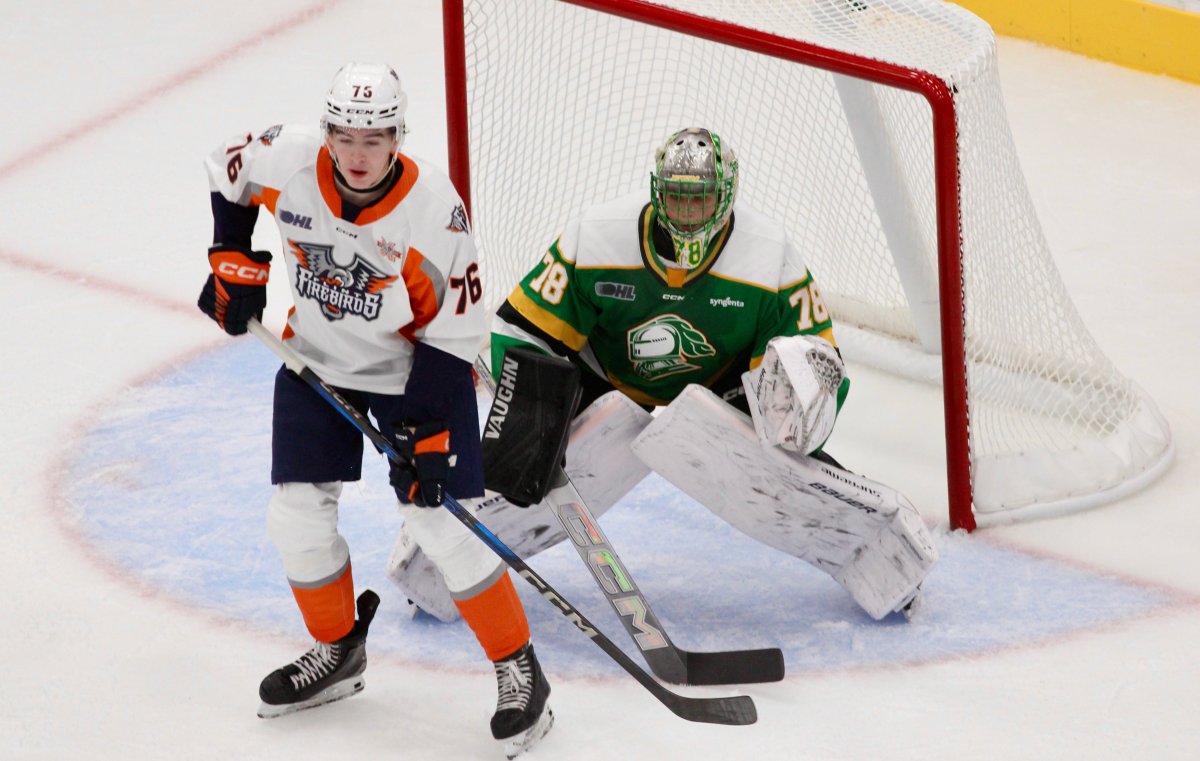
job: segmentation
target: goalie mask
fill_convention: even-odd
[[[389,66],[382,64],[349,63],[338,70],[328,91],[322,124],[326,132],[332,128],[394,130],[398,151],[407,131],[404,119],[408,101],[396,72]]]
[[[687,128],[671,135],[656,153],[655,169],[651,176],[651,200],[658,222],[671,236],[674,246],[674,259],[681,267],[692,269],[703,261],[713,236],[723,228],[731,216],[738,184],[738,163],[734,151],[716,134],[704,128]]]

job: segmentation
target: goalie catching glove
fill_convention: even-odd
[[[216,245],[210,248],[208,256],[213,273],[209,275],[197,303],[198,307],[221,326],[229,335],[240,335],[246,333],[248,320],[252,317],[260,320],[267,301],[266,288],[272,256],[269,252],[251,250],[235,246]]]
[[[845,368],[836,348],[827,341],[816,336],[775,337],[769,342],[760,366],[742,376],[755,429],[762,443],[807,455],[820,448],[832,432],[837,415],[839,390],[846,376]]]
[[[445,484],[449,473],[450,459],[449,433],[445,424],[441,422],[429,422],[418,425],[395,424],[392,437],[402,462],[391,461],[389,480],[402,502],[410,502],[419,507],[436,507],[443,504],[445,495]]]

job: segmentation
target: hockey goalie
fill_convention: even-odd
[[[653,470],[744,534],[828,573],[874,619],[911,610],[922,583],[938,556],[928,531],[912,503],[894,489],[844,469],[823,448],[850,387],[831,322],[809,270],[782,225],[736,202],[739,166],[734,150],[710,129],[690,128],[673,133],[657,151],[649,189],[592,207],[572,221],[501,306],[493,320],[492,371],[498,383],[497,403],[484,429],[486,483],[501,495],[484,502],[478,515],[512,549],[526,559],[566,537],[539,488],[559,466],[561,450],[538,443],[565,441],[565,471],[595,517],[601,515]],[[445,621],[456,617],[455,606],[438,573],[402,531],[389,562],[389,576],[420,608]],[[577,367],[582,392],[577,414],[574,400],[557,398],[552,387],[524,388],[521,374],[506,378],[507,351],[520,349],[563,358]]]

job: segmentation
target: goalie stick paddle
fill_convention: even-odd
[[[695,652],[681,649],[673,643],[648,602],[623,564],[580,494],[562,468],[557,468],[552,486],[545,500],[569,538],[653,673],[662,680],[676,684],[705,686],[772,682],[783,680],[785,670],[782,652],[777,648],[709,652]],[[495,382],[481,358],[476,358],[475,370],[491,394],[495,395]]]
[[[727,725],[750,725],[757,720],[756,708],[749,695],[703,698],[683,696],[666,689],[642,669],[506,545],[450,494],[446,494],[443,506],[544,597],[563,615],[674,714],[688,721]],[[305,365],[301,358],[255,319],[248,320],[248,330],[282,360],[286,366],[336,409],[375,446],[390,459],[399,462],[401,457],[391,442],[361,413],[348,402],[331,386]]]

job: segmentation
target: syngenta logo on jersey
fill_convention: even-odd
[[[486,422],[484,438],[498,439],[510,408],[510,403],[514,397],[517,378],[518,363],[506,356],[503,361],[500,379],[497,388],[491,414]]]
[[[713,306],[743,308],[745,305],[743,301],[738,300],[727,297],[718,299],[716,298],[710,298],[710,305]]]
[[[312,230],[312,216],[299,215],[284,209],[280,209],[279,216],[280,221],[286,224],[293,225],[306,230]]]

